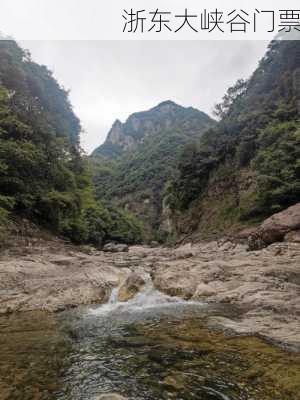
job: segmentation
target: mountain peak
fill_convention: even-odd
[[[112,126],[114,127],[122,125],[122,122],[118,119],[116,119],[113,124]]]
[[[190,107],[186,108],[175,103],[174,101],[167,100],[160,103],[154,107],[146,111],[137,112],[130,115],[127,119],[125,123],[121,123],[117,118],[109,132],[105,143],[98,148],[92,153],[95,155],[101,155],[110,158],[118,157],[126,151],[136,150],[138,146],[143,143],[145,138],[153,136],[157,137],[163,135],[167,136],[176,131],[182,132],[186,137],[199,135],[208,127],[212,126],[214,122],[209,116],[200,111]]]
[[[162,102],[157,105],[157,107],[172,106],[181,107],[178,104],[171,100],[166,100]]]
[[[160,110],[179,109],[184,108],[173,101],[171,100],[167,100],[160,103],[151,110]]]

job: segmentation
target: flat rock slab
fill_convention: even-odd
[[[172,248],[153,248],[145,246],[131,246],[128,252],[119,252],[115,253],[96,251],[86,254],[73,247],[72,251],[60,245],[56,250],[54,242],[49,248],[31,247],[29,254],[22,250],[22,256],[8,255],[2,256],[0,263],[0,313],[18,311],[41,310],[55,311],[84,304],[107,302],[109,298],[112,288],[122,285],[127,298],[136,295],[144,285],[143,279],[146,273],[150,274],[155,288],[169,295],[217,304],[228,303],[238,306],[247,311],[237,321],[219,320],[219,324],[242,333],[254,333],[278,342],[300,347],[300,243],[294,242],[277,243],[259,251],[248,252],[246,245],[236,244],[226,240],[178,247],[175,252]]]

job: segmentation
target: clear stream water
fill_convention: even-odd
[[[286,352],[253,337],[240,337],[207,327],[208,320],[214,316],[240,317],[238,311],[228,307],[216,307],[169,297],[158,292],[149,284],[133,299],[126,303],[117,303],[117,289],[113,290],[109,304],[68,311],[54,315],[38,312],[0,317],[0,400],[95,400],[100,394],[114,392],[135,400],[177,399],[182,400],[300,400],[300,355]]]

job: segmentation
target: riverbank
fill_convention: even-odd
[[[300,350],[300,243],[277,243],[259,251],[248,252],[246,246],[226,241],[222,241],[182,246],[176,249],[135,246],[130,247],[128,252],[104,252],[89,248],[78,248],[59,241],[48,241],[27,246],[17,247],[2,254],[0,261],[0,289],[1,297],[0,314],[39,310],[54,312],[84,304],[108,302],[112,288],[120,286],[133,271],[137,274],[149,273],[152,278],[155,288],[169,295],[202,302],[231,304],[240,308],[241,312],[238,318],[210,317],[207,322],[209,326],[217,326],[245,335],[257,335],[296,350]]]

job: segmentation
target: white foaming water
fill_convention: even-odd
[[[109,300],[107,304],[102,305],[96,309],[91,309],[89,313],[96,315],[105,315],[116,312],[118,313],[127,312],[134,312],[147,310],[155,308],[159,308],[172,307],[180,305],[189,304],[195,304],[200,305],[199,302],[187,301],[177,297],[172,297],[162,293],[154,288],[151,277],[147,275],[146,278],[146,284],[142,288],[136,295],[135,297],[126,302],[119,302],[117,298],[118,298],[118,294],[119,288],[115,288],[113,289]]]

